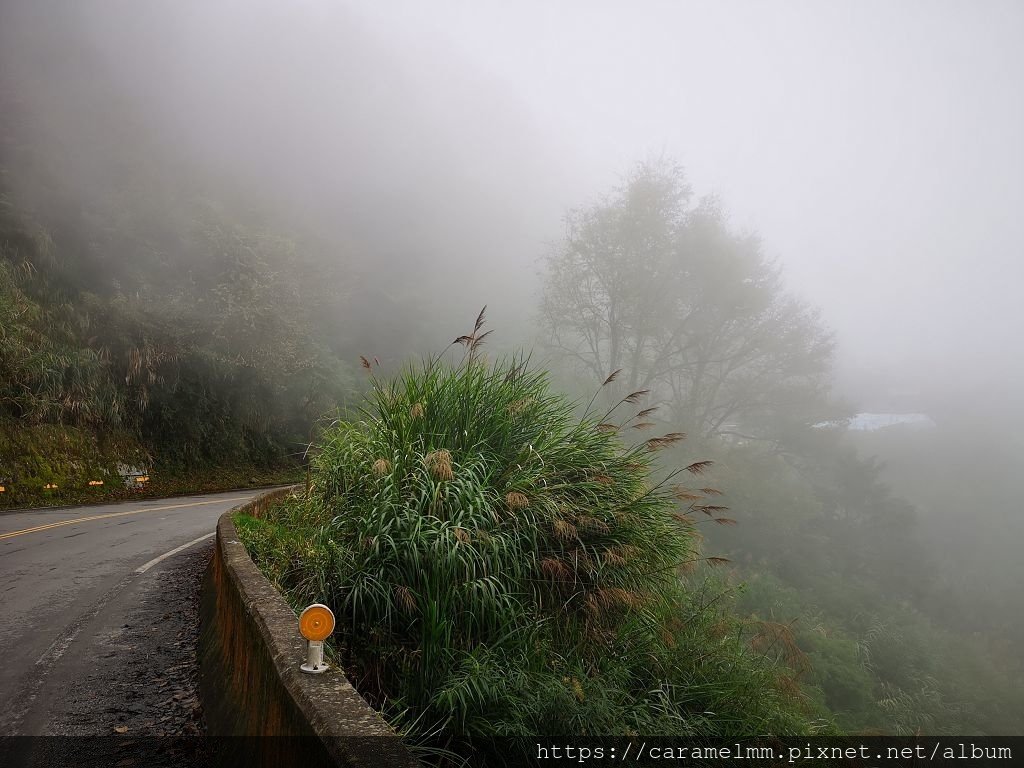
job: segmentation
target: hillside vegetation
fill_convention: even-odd
[[[0,504],[31,503],[48,497],[79,498],[92,478],[105,480],[104,491],[123,487],[116,465],[151,467],[154,483],[165,488],[201,488],[225,470],[234,478],[228,484],[276,478],[289,467],[298,467],[314,419],[341,402],[351,380],[336,351],[314,338],[312,316],[317,309],[311,271],[297,268],[295,245],[278,236],[232,224],[210,207],[197,205],[192,218],[181,219],[173,243],[144,242],[130,268],[111,269],[104,263],[109,254],[92,239],[106,235],[120,241],[149,235],[145,222],[122,221],[114,234],[82,220],[43,223],[0,192],[0,483],[7,487]],[[56,492],[41,493],[47,484],[57,485]]]

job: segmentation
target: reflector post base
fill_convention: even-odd
[[[328,670],[329,666],[323,659],[323,641],[307,641],[307,657],[306,662],[300,665],[300,670],[305,673],[314,674],[320,674]]]

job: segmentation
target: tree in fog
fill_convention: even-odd
[[[639,164],[614,193],[591,207],[569,213],[565,238],[549,257],[540,313],[546,340],[554,353],[574,362],[579,370],[597,381],[622,368],[620,380],[629,391],[650,390],[652,400],[668,407],[661,413],[701,437],[730,434],[750,439],[780,438],[790,426],[812,424],[831,415],[826,399],[833,341],[813,310],[784,291],[779,271],[763,254],[758,237],[732,233],[716,199],[694,200],[682,169],[673,163],[656,162]]]

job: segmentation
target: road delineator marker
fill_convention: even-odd
[[[312,674],[324,673],[330,666],[323,660],[323,641],[333,633],[335,625],[335,618],[332,611],[324,604],[313,604],[304,609],[298,619],[300,634],[307,640],[307,654],[306,661],[300,667],[301,671]]]

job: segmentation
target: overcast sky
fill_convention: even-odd
[[[435,46],[450,46],[470,65],[504,82],[528,108],[533,123],[562,151],[578,154],[593,189],[608,185],[637,158],[664,151],[684,162],[698,191],[720,194],[738,226],[756,229],[785,266],[790,285],[823,308],[826,321],[840,333],[842,363],[924,384],[937,373],[974,379],[1009,373],[1022,382],[1024,195],[1024,2],[920,0],[769,2],[434,2],[353,3],[367,23],[409,57],[430,57]]]

